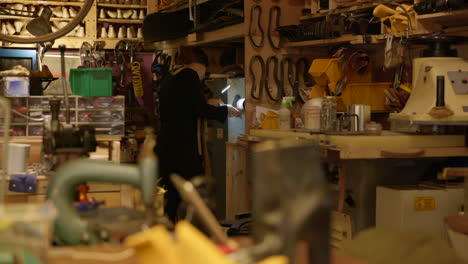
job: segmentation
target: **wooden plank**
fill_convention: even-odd
[[[145,5],[135,5],[117,4],[101,3],[97,3],[97,6],[100,7],[106,7],[117,8],[140,9],[145,9],[148,7]]]
[[[99,18],[98,21],[99,22],[106,22],[120,24],[143,24],[143,20],[137,19],[103,19]]]
[[[11,15],[0,15],[0,19],[4,19],[23,20],[31,20],[34,18],[30,17],[26,17]],[[71,18],[66,18],[52,17],[51,16],[50,21],[70,21],[73,19]]]
[[[352,149],[340,149],[340,159],[372,159],[393,158],[410,159],[414,159],[415,157],[408,155],[404,155],[408,152],[415,153],[420,153],[417,158],[423,158],[446,157],[468,157],[468,148],[460,147],[442,147],[438,148],[396,148],[374,149],[360,149],[356,148]],[[401,153],[401,155],[388,156],[382,155],[382,151],[383,152]]]
[[[226,154],[227,159],[226,162],[226,220],[234,220],[236,214],[248,212],[251,210],[251,189],[252,187],[247,175],[247,146],[243,144],[235,144],[227,143],[226,148],[227,153]]]
[[[466,25],[466,19],[468,15],[468,9],[464,9],[462,10],[457,10],[453,11],[441,12],[431,14],[419,15],[417,19],[421,23],[429,23],[436,24],[448,27],[458,26],[462,26]]]
[[[325,46],[343,43],[358,44],[363,44],[365,43],[364,36],[360,35],[346,35],[337,38],[327,39],[313,40],[297,42],[290,42],[285,46],[290,47],[299,47],[318,46]]]
[[[411,159],[417,154],[417,158],[440,157],[463,157],[468,156],[468,148],[465,148],[464,135],[409,135],[396,133],[385,131],[382,136],[332,136],[320,134],[314,134],[302,132],[271,130],[251,130],[250,135],[266,139],[304,139],[315,140],[318,142],[328,142],[327,145],[335,147],[327,147],[327,157],[334,160],[341,159],[379,159],[392,157],[384,154],[387,153],[401,154],[400,157]]]
[[[300,17],[300,20],[305,21],[303,20],[308,20],[320,18],[324,17],[329,15],[342,13],[351,12],[367,9],[369,9],[377,6],[379,4],[374,3],[372,4],[366,4],[351,6],[353,7],[343,8],[332,9],[326,10],[322,10],[318,13],[316,13]]]
[[[160,42],[155,43],[146,45],[148,48],[171,49],[175,49],[181,46],[193,46],[208,45],[214,43],[232,41],[238,39],[242,39],[245,33],[244,24],[236,24],[220,29],[208,32],[198,33],[196,35],[196,40],[193,39],[193,36],[189,36],[179,39]]]
[[[28,5],[44,5],[63,6],[82,6],[83,4],[83,2],[69,2],[59,1],[55,1],[29,0],[1,0],[1,2],[2,4],[7,3],[5,4],[14,3],[18,3]]]
[[[84,19],[85,25],[85,36],[88,38],[96,39],[98,35],[97,31],[98,31],[96,20],[98,16],[97,5],[96,0],[92,5],[92,6],[88,13]]]

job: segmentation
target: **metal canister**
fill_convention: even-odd
[[[371,109],[369,105],[366,105],[357,104],[353,105],[349,105],[348,108],[348,115],[355,115],[359,117],[356,119],[351,119],[351,122],[350,131],[359,132],[364,131],[367,123],[370,122],[371,116]]]
[[[337,124],[337,104],[336,97],[330,96],[328,96],[323,98],[322,104],[321,115],[321,120],[320,124],[322,133],[323,132],[332,132],[336,130]]]

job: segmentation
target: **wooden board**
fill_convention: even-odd
[[[421,23],[429,23],[436,24],[448,27],[459,26],[465,26],[467,22],[466,21],[468,14],[468,9],[462,9],[464,10],[459,10],[444,12],[440,12],[431,14],[419,15],[417,19]]]
[[[195,33],[188,36],[180,39],[164,41],[146,45],[149,47],[166,50],[169,49],[175,49],[181,46],[193,46],[210,45],[216,43],[236,40],[240,40],[245,36],[245,31],[244,24],[236,24],[220,29],[208,32],[200,33]]]
[[[55,1],[29,0],[1,0],[0,4],[1,3],[2,4],[7,3],[5,4],[14,3],[18,3],[27,5],[31,4],[38,5],[43,5],[62,6],[82,6],[83,4],[83,2],[73,2]]]
[[[325,156],[332,159],[374,159],[397,158],[406,158],[410,159],[417,158],[442,157],[455,157],[468,156],[468,148],[464,147],[465,141],[463,135],[408,135],[390,132],[386,132],[381,136],[333,136],[321,134],[312,134],[304,132],[299,132],[272,130],[251,130],[250,135],[266,139],[295,139],[299,138],[313,140],[317,142],[322,142],[328,150]]]
[[[327,39],[313,40],[297,42],[289,42],[286,47],[298,47],[317,46],[325,46],[339,44],[345,43],[356,44],[362,44],[366,43],[364,36],[360,35],[345,35],[337,38]]]
[[[309,49],[287,49],[287,47],[277,50],[273,49],[270,44],[266,34],[268,27],[269,10],[272,6],[276,5],[281,8],[281,13],[280,26],[300,24],[300,18],[304,4],[304,0],[278,1],[280,2],[266,1],[257,2],[252,0],[248,1],[244,1],[245,27],[246,36],[245,37],[245,60],[246,84],[246,127],[248,131],[251,126],[256,105],[277,110],[280,108],[280,102],[274,102],[268,99],[264,90],[262,99],[256,100],[251,97],[252,81],[252,77],[249,70],[250,61],[253,56],[259,55],[266,61],[269,56],[276,56],[280,61],[285,55],[289,56],[295,60],[305,54],[309,54],[315,50]],[[260,5],[262,9],[262,16],[261,23],[265,32],[264,41],[264,47],[258,48],[253,46],[248,35],[250,22],[252,18],[250,16],[252,6],[256,4]],[[254,19],[253,38],[259,42],[260,34],[260,30],[258,30],[256,23],[258,16],[255,15]],[[258,81],[260,74],[260,70],[257,63],[253,69]],[[272,32],[273,41],[276,43],[279,38],[279,34]],[[317,52],[317,56],[327,56],[326,52]],[[271,75],[269,79],[273,82],[273,78]],[[273,87],[274,83],[269,84]]]
[[[251,183],[247,175],[247,154],[248,146],[240,143],[236,144],[227,143],[226,148],[226,201],[226,220],[234,220],[237,214],[249,212],[251,211]]]

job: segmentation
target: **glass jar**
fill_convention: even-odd
[[[337,104],[336,97],[330,96],[328,96],[323,98],[322,105],[321,116],[321,120],[320,124],[322,133],[323,132],[332,132],[336,130],[337,120]]]

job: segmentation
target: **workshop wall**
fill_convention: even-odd
[[[276,50],[272,48],[268,40],[267,33],[270,8],[275,5],[279,6],[281,10],[280,25],[286,25],[299,24],[301,13],[305,3],[303,0],[279,1],[281,2],[267,1],[258,2],[251,0],[244,1],[245,27],[245,32],[249,32],[249,28],[251,21],[253,24],[253,37],[256,42],[260,41],[261,34],[257,26],[258,12],[251,18],[251,9],[254,5],[258,5],[262,8],[261,24],[265,33],[264,38],[263,47],[257,48],[252,44],[247,33],[245,40],[245,61],[246,83],[246,128],[248,134],[255,112],[255,106],[261,106],[275,109],[279,109],[281,102],[273,102],[266,97],[265,92],[263,97],[258,100],[252,98],[251,93],[253,82],[252,76],[249,73],[249,65],[252,57],[259,55],[265,60],[270,56],[275,56],[280,60],[286,55],[293,57],[297,57],[306,54],[313,54],[316,52],[310,49],[287,49],[283,48]],[[253,70],[256,76],[260,76],[260,69],[257,62]],[[272,32],[272,38],[275,43],[279,40],[279,36],[276,32]],[[257,88],[259,85],[260,77],[257,77]],[[321,55],[326,57],[326,53]]]

